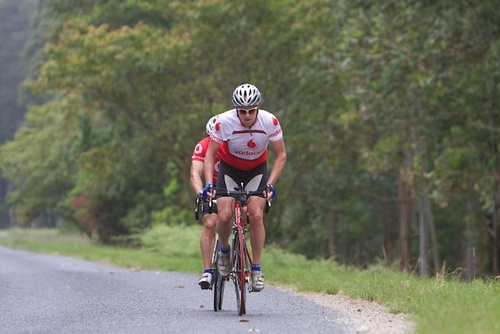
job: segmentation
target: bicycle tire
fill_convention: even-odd
[[[224,279],[218,272],[217,267],[217,263],[219,255],[218,251],[220,246],[220,242],[217,234],[215,242],[212,260],[212,268],[214,271],[213,281],[214,299],[214,311],[216,312],[222,309],[224,290]]]
[[[227,279],[228,278],[221,277],[220,282],[220,286],[219,290],[220,292],[219,304],[218,306],[220,311],[222,309],[222,305],[224,292],[224,288],[225,282]]]
[[[215,277],[214,286],[214,311],[216,312],[221,310],[222,308],[224,292],[224,287],[225,279],[220,275],[216,272],[215,271],[214,279]]]
[[[241,272],[240,276],[241,286],[242,313],[242,314],[246,314],[246,310],[247,296],[246,297],[247,288],[246,283],[247,285],[247,277],[246,264],[247,260],[246,255],[247,251],[245,239],[243,230],[241,227],[240,232],[240,243],[242,247],[240,249],[240,254]]]
[[[234,259],[234,264],[235,274],[234,281],[236,294],[237,304],[237,309],[240,316],[246,313],[246,290],[245,285],[246,281],[245,270],[245,247],[243,233],[242,229],[238,228],[237,236],[237,240],[235,240]]]
[[[239,248],[236,236],[235,235],[233,242],[234,246],[233,249],[232,260],[233,258],[232,265],[233,271],[232,275],[232,279],[234,284],[236,296],[236,305],[238,313],[241,315],[240,311],[241,301],[240,287],[239,284],[237,271],[238,265],[238,255],[236,254],[239,254],[238,250]]]

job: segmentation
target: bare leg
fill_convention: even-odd
[[[261,263],[261,258],[266,236],[265,228],[263,220],[263,210],[265,203],[265,199],[260,197],[252,196],[248,204],[248,211],[250,219],[250,237],[252,249],[253,261],[254,263],[259,264]]]
[[[212,262],[211,264],[212,258],[212,253],[215,241],[215,234],[217,222],[217,214],[207,214],[203,216],[204,224],[204,228],[200,238],[200,246],[202,257],[204,269],[211,268]]]
[[[229,244],[229,238],[231,230],[231,221],[233,213],[233,204],[234,200],[230,197],[218,197],[217,201],[218,219],[219,221],[217,225],[217,232],[219,235],[220,242],[222,247],[226,249]]]

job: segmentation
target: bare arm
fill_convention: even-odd
[[[191,163],[190,175],[190,179],[192,187],[196,193],[200,193],[203,189],[203,185],[202,176],[204,169],[204,163],[200,161],[193,160]]]
[[[216,155],[218,150],[220,146],[221,145],[215,142],[216,141],[211,140],[209,145],[205,156],[204,165],[205,183],[212,183],[213,179],[213,175]]]
[[[275,160],[268,179],[268,184],[273,184],[273,185],[277,182],[278,178],[286,163],[287,158],[286,154],[286,150],[284,140],[283,138],[277,141],[272,142],[272,148],[274,152],[275,156]]]

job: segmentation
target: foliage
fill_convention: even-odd
[[[499,12],[492,0],[477,3],[449,1],[304,1],[296,0],[262,1],[115,1],[88,0],[69,5],[67,1],[47,0],[40,4],[39,23],[45,33],[33,33],[30,47],[33,64],[43,63],[24,81],[30,109],[14,140],[2,146],[0,160],[1,173],[16,186],[10,197],[13,212],[18,212],[24,223],[48,212],[105,243],[136,242],[152,227],[194,224],[188,170],[193,147],[204,134],[204,123],[211,115],[230,109],[230,94],[236,85],[252,81],[263,93],[263,108],[277,114],[284,130],[288,162],[277,185],[279,194],[266,221],[268,241],[312,258],[332,258],[341,263],[365,267],[383,258],[388,263],[401,259],[407,271],[436,252],[449,268],[465,267],[470,249],[478,250],[477,272],[490,273],[498,270],[500,236],[492,218],[498,217],[500,121],[499,107],[500,73]],[[435,252],[418,251],[435,231]],[[432,199],[433,222],[420,204]],[[44,45],[44,57],[35,52],[37,42]],[[436,273],[442,268],[438,260],[433,269]],[[419,230],[420,224],[424,216],[426,230]]]
[[[163,193],[166,203],[171,203],[161,209],[152,213],[153,219],[153,225],[158,225],[162,224],[171,225],[184,225],[191,220],[192,215],[192,211],[182,205],[177,204],[179,195],[182,194],[182,185],[179,183],[181,170],[180,172],[171,162],[167,166],[167,179],[169,181],[164,189]]]
[[[26,110],[26,106],[20,101],[21,93],[18,86],[25,77],[26,73],[26,64],[29,60],[24,51],[28,40],[33,31],[33,27],[30,23],[31,16],[34,11],[35,1],[31,0],[20,2],[8,0],[0,0],[0,62],[1,66],[0,77],[0,145],[13,138],[14,133],[24,117]],[[0,228],[9,226],[9,214],[5,196],[10,188],[10,184],[0,171]]]
[[[69,141],[73,140],[72,133],[74,133],[72,123],[67,121],[63,112],[66,108],[71,108],[71,98],[57,100],[39,107],[33,107],[27,115],[23,127],[16,132],[15,140],[7,143],[1,148],[2,159],[1,164],[5,177],[9,178],[18,188],[10,194],[10,199],[17,208],[17,213],[21,221],[28,222],[45,213],[48,209],[57,210],[60,202],[71,188],[71,176],[73,168],[68,153],[70,149]],[[58,113],[52,112],[58,109]]]

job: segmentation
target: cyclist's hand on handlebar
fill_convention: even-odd
[[[204,201],[208,201],[209,197],[211,198],[213,195],[213,187],[212,183],[207,183],[204,188],[202,193],[202,197]]]
[[[266,199],[270,201],[274,199],[275,198],[277,193],[275,188],[274,188],[272,184],[268,184],[266,187],[265,193]]]

